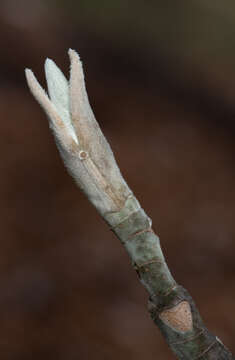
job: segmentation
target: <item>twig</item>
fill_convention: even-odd
[[[126,249],[136,270],[141,282],[147,290],[150,296],[148,309],[154,322],[158,326],[170,347],[178,359],[186,360],[206,359],[211,360],[220,359],[235,359],[218,338],[207,330],[192,299],[186,290],[175,282],[165,261],[160,245],[159,239],[152,229],[151,219],[147,216],[123,178],[118,167],[110,147],[101,131],[90,107],[86,91],[82,66],[81,62],[77,53],[70,49],[71,72],[69,83],[52,60],[46,59],[45,68],[49,97],[34,76],[31,70],[26,69],[26,75],[29,87],[34,96],[46,113],[60,153],[66,167],[78,185],[118,237]]]

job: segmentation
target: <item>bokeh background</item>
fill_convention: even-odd
[[[76,49],[83,60],[89,97],[99,123],[110,142],[126,179],[148,214],[152,217],[155,230],[159,235],[169,265],[177,281],[188,289],[195,300],[208,327],[235,353],[235,307],[235,190],[235,5],[233,0],[158,0],[152,1],[72,0],[0,0],[0,90],[1,174],[0,179],[1,219],[0,267],[0,360],[55,359],[59,360],[116,359],[174,359],[157,328],[153,325],[146,310],[147,294],[140,284],[123,248],[67,174],[59,157],[44,114],[28,91],[23,73],[24,67],[31,67],[44,87],[43,63],[46,57],[53,58],[67,75],[69,68],[67,52],[69,47]]]

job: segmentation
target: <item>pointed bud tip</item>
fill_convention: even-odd
[[[26,69],[24,70],[25,72],[26,77],[27,76],[31,74],[33,74],[32,70],[28,68],[24,68]]]
[[[47,83],[48,84],[49,92],[51,92],[52,88],[51,86],[53,85],[53,87],[57,84],[56,86],[62,86],[66,83],[67,85],[67,80],[64,75],[60,68],[58,67],[54,61],[48,58],[47,58],[44,65]]]
[[[27,82],[29,86],[34,82],[36,81],[35,75],[34,74],[32,70],[28,68],[25,69],[25,74]]]
[[[49,71],[54,69],[58,67],[57,66],[53,60],[49,58],[48,57],[45,61],[44,67],[45,69],[46,74],[48,71],[49,73]]]
[[[53,60],[49,58],[46,58],[45,63],[49,63],[54,61]]]
[[[79,54],[74,50],[70,48],[68,51],[69,56],[71,61],[75,59],[79,61],[80,63],[81,61]]]

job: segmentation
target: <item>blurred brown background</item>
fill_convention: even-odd
[[[43,65],[46,57],[52,58],[68,75],[69,67],[67,52],[69,47],[76,49],[83,60],[90,99],[97,118],[113,149],[126,179],[147,212],[151,216],[170,267],[177,281],[188,289],[196,301],[209,328],[234,352],[235,312],[235,220],[235,164],[235,5],[233,0],[125,1],[103,0],[64,1],[0,0],[0,73],[1,188],[0,307],[0,360],[54,359],[59,360],[90,359],[169,360],[174,358],[146,311],[147,294],[140,284],[126,254],[117,240],[67,174],[59,157],[44,114],[27,89],[23,69],[30,66],[45,87]]]

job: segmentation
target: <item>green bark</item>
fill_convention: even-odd
[[[178,285],[172,276],[167,265],[162,252],[158,236],[154,233],[151,227],[151,221],[142,208],[134,212],[131,210],[131,201],[130,199],[120,213],[109,214],[106,218],[107,223],[118,223],[110,226],[126,249],[129,255],[142,284],[144,285],[150,295],[148,307],[149,311],[154,322],[159,328],[168,344],[179,360],[194,360],[198,359],[213,360],[230,360],[235,359],[231,353],[222,343],[219,339],[207,330],[193,301],[189,294],[182,286]],[[171,309],[175,310],[172,317]]]

